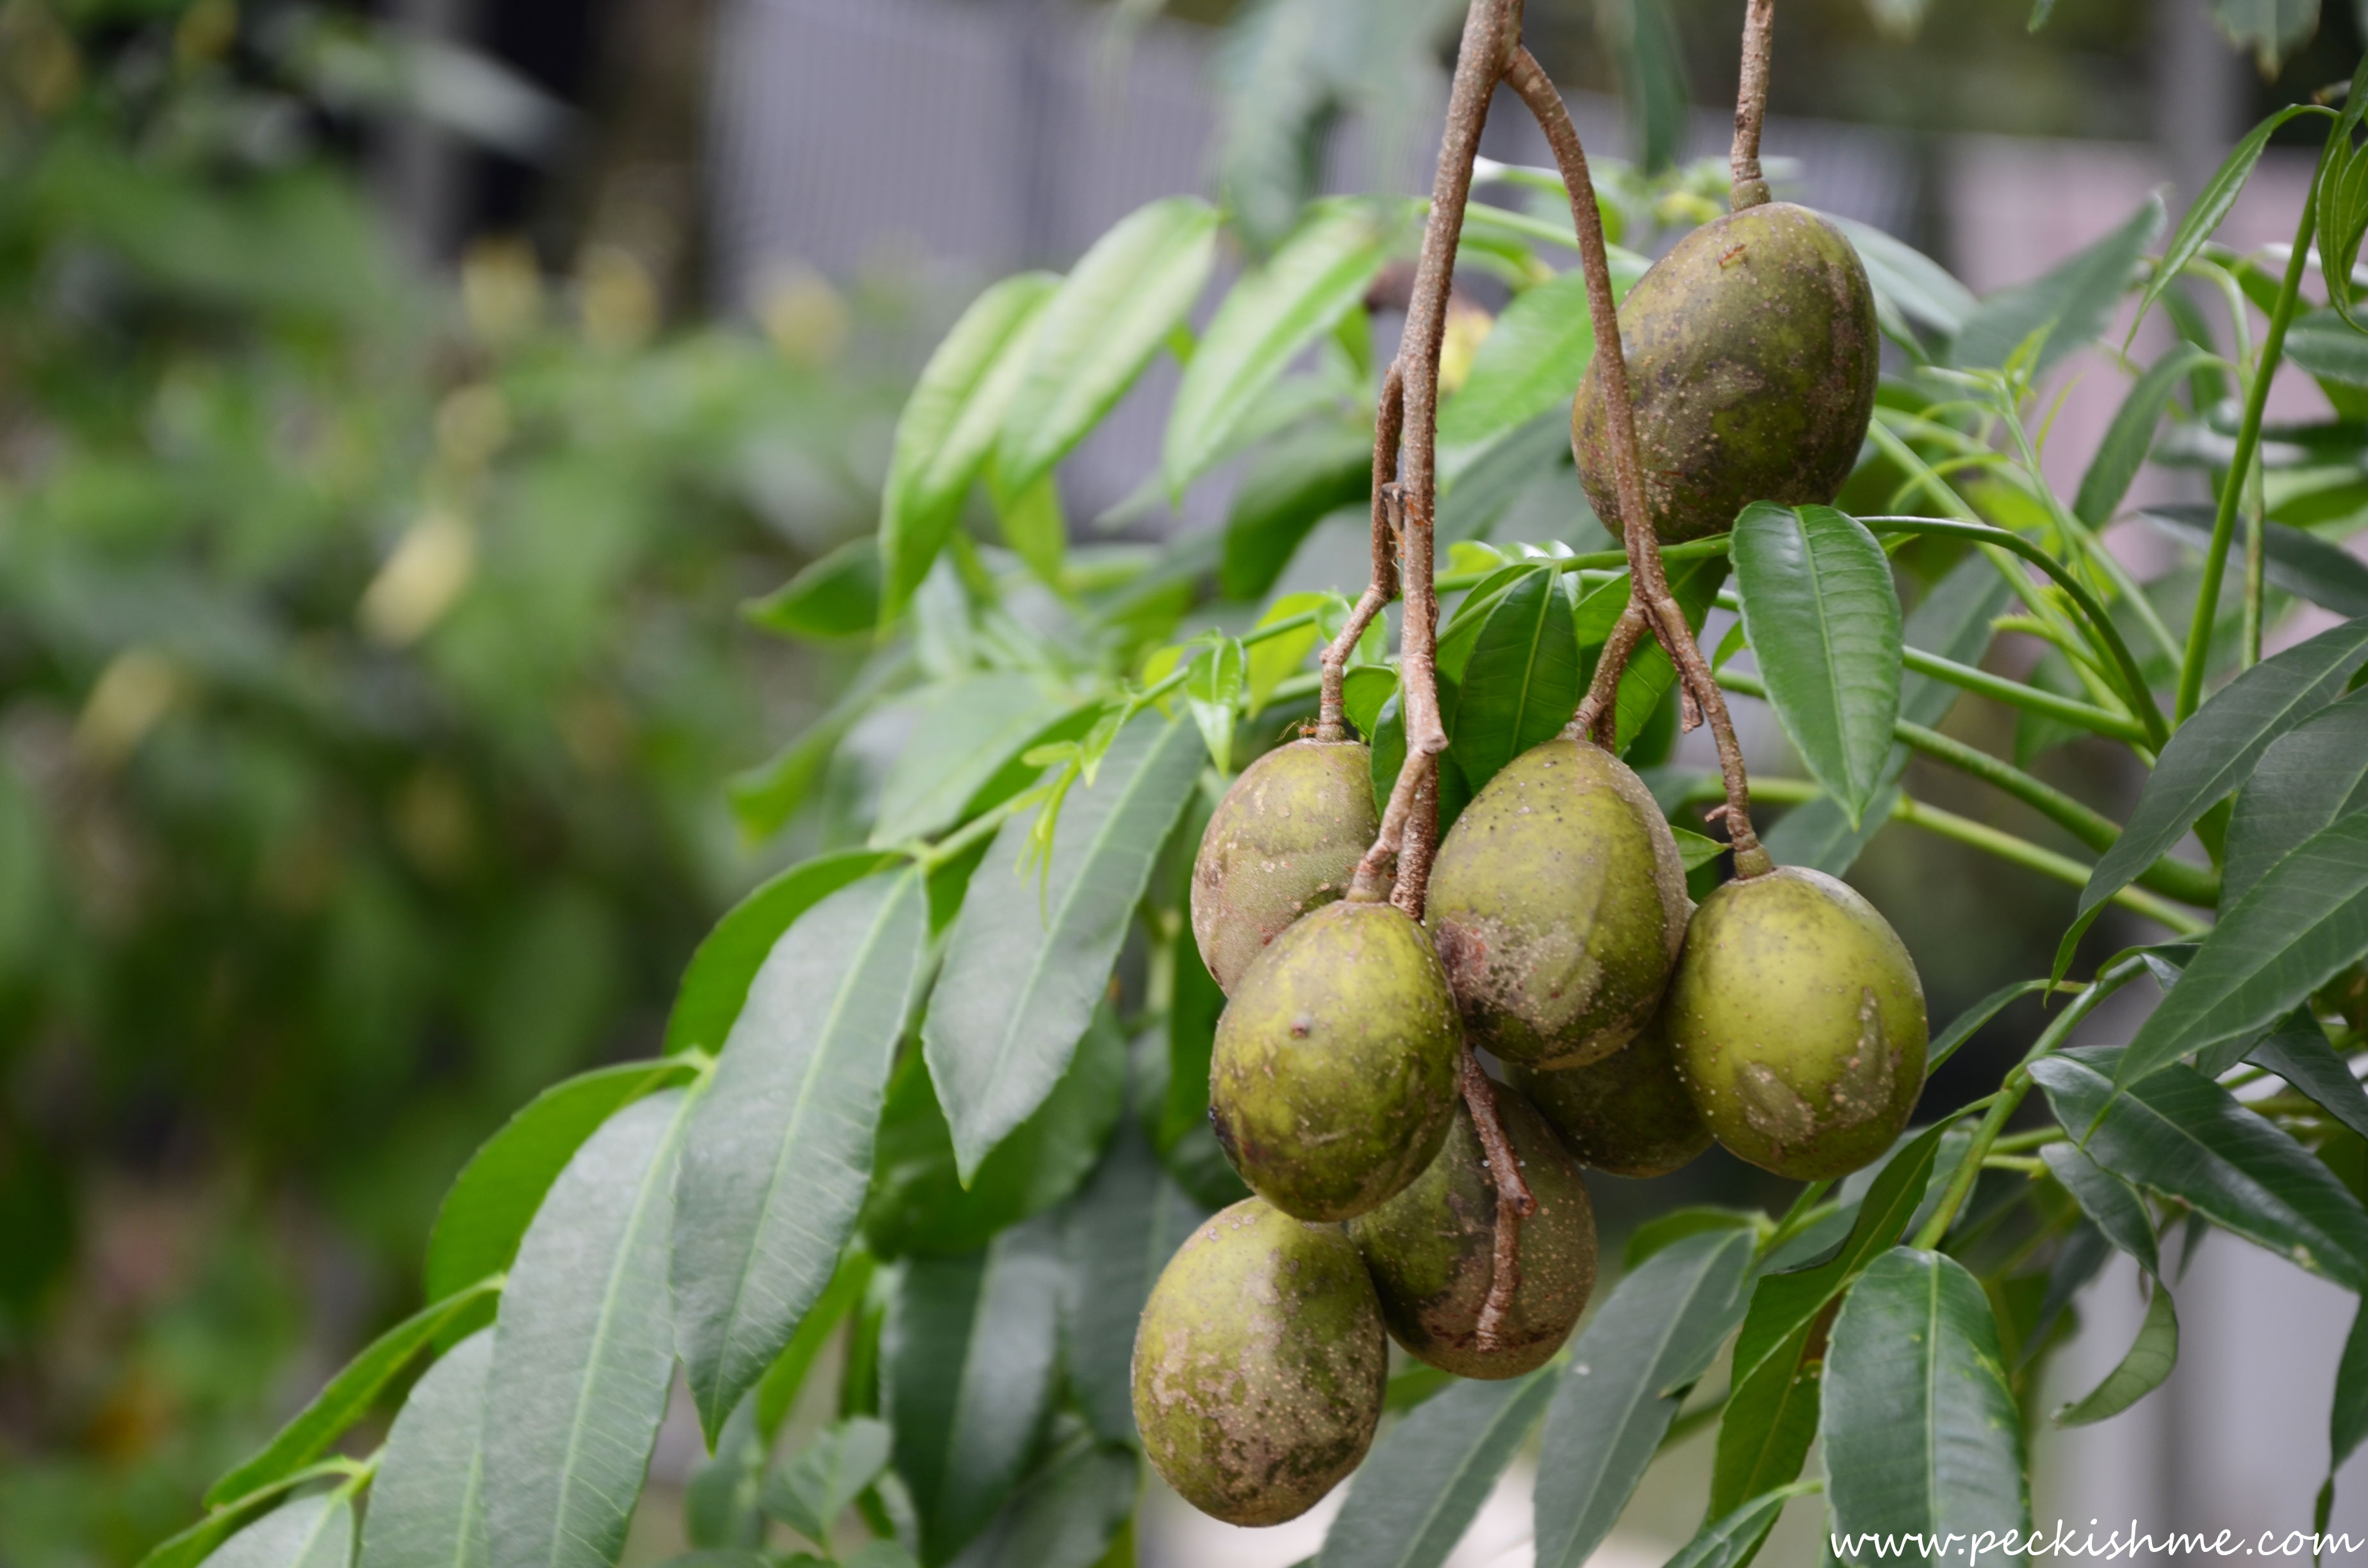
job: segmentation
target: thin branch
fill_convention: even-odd
[[[1772,56],[1773,0],[1750,0],[1743,40],[1740,78],[1731,159],[1731,210],[1737,211],[1770,201],[1771,197],[1759,160]]]
[[[1396,482],[1397,453],[1403,425],[1404,405],[1402,364],[1394,360],[1385,375],[1377,409],[1372,479],[1372,561],[1370,580],[1342,630],[1322,653],[1317,739],[1336,742],[1347,739],[1344,692],[1346,668],[1367,628],[1397,592],[1396,542],[1401,528],[1402,492]]]
[[[1477,1347],[1485,1354],[1501,1348],[1501,1333],[1520,1284],[1519,1249],[1521,1221],[1534,1215],[1538,1207],[1502,1126],[1493,1085],[1468,1045],[1463,1050],[1462,1090],[1482,1143],[1496,1196],[1497,1216],[1494,1229],[1491,1286],[1477,1322]]]
[[[1392,898],[1392,875],[1405,842],[1409,824],[1415,820],[1417,793],[1429,774],[1436,770],[1437,756],[1409,750],[1384,809],[1379,835],[1360,862],[1346,897],[1352,902],[1379,903]]]
[[[1590,737],[1606,751],[1616,749],[1616,703],[1619,682],[1630,658],[1647,629],[1645,616],[1632,597],[1607,639],[1600,656],[1591,686],[1562,734],[1573,740]]]

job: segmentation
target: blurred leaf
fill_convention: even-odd
[[[1151,1288],[1178,1248],[1209,1212],[1172,1183],[1132,1120],[1123,1119],[1099,1167],[1065,1215],[1064,1239],[1067,1281],[1063,1308],[1064,1374],[1079,1405],[1102,1439],[1132,1445],[1138,1443],[1132,1406],[1132,1358],[1137,1322]]]
[[[1742,1290],[1750,1265],[1754,1242],[1748,1231],[1723,1231],[1678,1239],[1622,1279],[1575,1340],[1547,1415],[1536,1486],[1535,1538],[1537,1568],[1582,1568],[1611,1532],[1677,1414],[1684,1391],[1708,1368],[1745,1310]]]
[[[2305,311],[2293,321],[2283,346],[2286,358],[2321,380],[2352,387],[2368,385],[2368,335],[2350,324],[2332,309]]]
[[[1004,824],[987,855],[988,876],[973,883],[953,927],[923,1030],[926,1056],[952,1131],[960,1170],[971,1176],[992,1149],[1035,1109],[1063,1073],[1099,1000],[1159,846],[1198,780],[1202,757],[1194,732],[1152,710],[1138,714],[1115,736],[1093,786],[1072,791],[1061,813],[1042,883],[1000,870],[1014,864],[1036,824],[1026,812]]]
[[[2132,334],[2156,301],[2163,295],[2225,220],[2263,154],[2272,132],[2299,115],[2328,112],[2309,104],[2294,104],[2280,108],[2254,127],[2240,140],[2195,197],[2141,293],[2138,310],[2132,322]],[[2213,0],[2215,16],[2232,38],[2243,41],[2228,14],[2229,0]],[[2270,0],[2272,6],[2307,6],[2315,17],[2317,0]],[[2263,8],[2250,0],[2241,0],[2246,12],[2257,14]]]
[[[1257,623],[1260,629],[1301,614],[1315,613],[1316,621],[1296,631],[1279,634],[1247,646],[1244,711],[1250,716],[1261,712],[1279,684],[1299,671],[1323,641],[1327,611],[1335,610],[1342,603],[1337,595],[1308,592],[1284,596],[1271,604]]]
[[[439,1302],[508,1267],[545,1194],[584,1142],[622,1108],[685,1076],[682,1064],[635,1062],[586,1073],[543,1091],[481,1147],[454,1181],[438,1212],[426,1263],[426,1291]]]
[[[1878,1256],[1851,1288],[1835,1322],[1826,1368],[1821,1437],[1833,1532],[1843,1537],[1905,1533],[1997,1537],[2031,1527],[2021,1417],[2005,1376],[1998,1327],[1981,1286],[1961,1264],[1941,1254],[1902,1247]],[[2012,1560],[2002,1552],[1977,1561],[2003,1564]]]
[[[2319,0],[2210,0],[2213,17],[2233,44],[2250,49],[2264,77],[2274,75],[2288,51],[2299,47],[2312,37],[2319,20]]]
[[[2046,980],[2012,983],[1988,994],[1959,1015],[1940,1035],[1934,1038],[1927,1052],[1927,1077],[2002,1010],[2021,996],[2050,989]]]
[[[2322,271],[2330,304],[2352,327],[2368,330],[2358,311],[2353,276],[2364,233],[2368,235],[2368,158],[2353,146],[2348,127],[2329,139],[2321,179],[2317,223]],[[2357,107],[2347,98],[2345,118],[2356,119]]]
[[[1566,390],[1547,412],[1486,443],[1461,467],[1451,471],[1438,506],[1434,537],[1438,547],[1452,549],[1457,542],[1489,539],[1508,518],[1524,510],[1524,503],[1542,482],[1565,478],[1576,485],[1576,472],[1571,466],[1568,414],[1572,390]],[[1607,548],[1611,540],[1596,524],[1594,529]],[[1581,527],[1571,534],[1573,544],[1588,528]],[[1504,330],[1501,318],[1489,335]],[[1471,390],[1468,378],[1458,398]],[[1592,523],[1591,509],[1581,521]]]
[[[2368,1436],[2368,1306],[2363,1306],[2356,1315],[2340,1359],[2330,1415],[2330,1456],[2328,1487],[2332,1486],[2334,1475]]]
[[[882,1349],[897,1471],[908,1484],[919,1511],[925,1562],[943,1562],[984,1528],[1008,1497],[1025,1467],[1051,1393],[1062,1276],[1057,1221],[1047,1216],[1008,1230],[986,1251],[962,1257],[910,1259],[894,1297]]]
[[[2066,356],[2098,338],[2109,325],[2115,309],[2135,278],[2142,256],[2162,229],[2166,215],[2161,196],[2152,195],[2120,227],[2034,280],[1987,295],[1965,322],[1951,348],[1951,362],[1962,368],[2000,368],[2037,331],[2046,333],[2029,374],[2038,378]]]
[[[704,937],[684,973],[667,1024],[665,1049],[669,1055],[693,1048],[720,1049],[743,1008],[751,983],[783,934],[810,908],[837,892],[896,863],[900,856],[867,849],[825,854],[780,872],[744,897]]]
[[[2179,343],[2154,362],[2133,383],[2081,481],[2072,512],[2091,528],[2100,528],[2112,520],[2152,449],[2157,429],[2172,395],[2180,390],[2180,381],[2213,357],[2192,344]]]
[[[2054,1177],[2070,1192],[2083,1211],[2110,1242],[2135,1259],[2150,1275],[2159,1278],[2161,1273],[2155,1224],[2141,1198],[2124,1180],[2101,1168],[2076,1144],[2054,1143],[2044,1146],[2040,1153]]]
[[[2245,1059],[2274,1074],[2353,1131],[2368,1138],[2368,1093],[2354,1076],[2346,1058],[2339,1054],[2306,1008],[2301,1009],[2251,1047]]]
[[[2271,518],[2263,524],[2264,576],[2271,585],[2347,617],[2368,615],[2368,563],[2313,533]],[[2207,548],[2213,529],[2214,506],[2164,505],[2144,508],[2141,515],[2198,551]]]
[[[867,1239],[884,1256],[968,1252],[986,1244],[996,1231],[1053,1207],[1074,1193],[1093,1169],[1122,1113],[1127,1047],[1107,1006],[1097,1012],[1061,1077],[1041,1105],[985,1157],[965,1188],[958,1177],[951,1131],[938,1104],[925,1061],[914,1055],[899,1066],[880,1120],[879,1140],[863,1220]]]
[[[919,991],[928,936],[923,879],[916,869],[882,872],[832,894],[790,928],[757,971],[746,1006],[718,1055],[712,1079],[693,1115],[678,1196],[682,1223],[673,1246],[670,1277],[681,1350],[705,1435],[712,1441],[731,1412],[786,1346],[835,1271],[862,1203],[888,1070]]]
[[[683,1520],[689,1542],[695,1549],[746,1550],[763,1545],[768,1526],[760,1506],[770,1445],[757,1420],[757,1393],[752,1392],[736,1406],[714,1443],[712,1455],[691,1471],[683,1488]]]
[[[1183,923],[1171,941],[1174,989],[1167,1020],[1167,1052],[1168,1079],[1158,1116],[1145,1120],[1156,1148],[1165,1155],[1194,1131],[1209,1129],[1208,1086],[1215,1027],[1225,1005],[1225,995],[1207,968],[1188,923]]]
[[[2179,1326],[2169,1291],[2157,1279],[2153,1284],[2146,1315],[2135,1341],[2121,1361],[2091,1392],[2055,1413],[2055,1424],[2064,1426],[2089,1425],[2116,1415],[2158,1387],[2165,1381],[2178,1361]]]
[[[803,803],[850,728],[888,693],[909,681],[918,663],[910,652],[874,659],[830,708],[767,761],[733,776],[727,782],[727,795],[736,822],[748,838],[761,840],[775,834]],[[919,641],[927,647],[928,627]]]
[[[1049,472],[1019,494],[995,497],[999,525],[1006,542],[1044,583],[1057,585],[1061,581],[1067,543],[1067,526],[1057,484]]]
[[[1358,304],[1392,251],[1401,230],[1395,213],[1381,203],[1334,199],[1316,206],[1267,263],[1237,281],[1202,335],[1178,389],[1166,434],[1162,473],[1171,493],[1179,493],[1231,452],[1246,417],[1292,360]]]
[[[386,1439],[370,1491],[362,1533],[360,1568],[484,1568],[490,1553],[483,1503],[484,1392],[495,1337],[490,1330],[475,1333],[441,1357],[412,1389]]]
[[[1078,705],[1074,696],[1051,690],[1040,677],[1013,670],[970,673],[925,689],[911,736],[882,783],[871,845],[882,847],[930,836],[959,824],[971,811],[978,795],[1000,772]]]
[[[889,1463],[893,1434],[885,1423],[860,1415],[823,1430],[790,1462],[778,1469],[765,1484],[763,1505],[765,1513],[825,1548],[831,1544],[837,1520]]]
[[[1556,1372],[1544,1369],[1515,1380],[1458,1382],[1417,1408],[1383,1437],[1360,1465],[1315,1561],[1320,1568],[1439,1568],[1452,1553],[1555,1392]]]
[[[2100,1165],[2129,1181],[2186,1202],[2206,1220],[2354,1290],[2368,1281],[2368,1213],[2328,1169],[2271,1123],[2241,1107],[2227,1092],[2181,1064],[2165,1068],[2117,1091],[2110,1079],[2120,1051],[2088,1048],[2040,1059],[2031,1072],[2045,1091],[2058,1119]]]
[[[1247,677],[1247,657],[1239,638],[1221,637],[1196,654],[1188,667],[1184,687],[1186,698],[1212,761],[1221,775],[1230,772],[1232,741]]]
[[[1474,642],[1445,718],[1461,774],[1474,794],[1516,756],[1557,734],[1571,718],[1580,695],[1578,665],[1570,606],[1554,574],[1538,570],[1519,580],[1490,611]]]
[[[1104,1555],[1126,1529],[1136,1506],[1139,1465],[1131,1451],[1096,1444],[1083,1434],[1060,1447],[1019,1489],[989,1525],[953,1560],[952,1568],[1095,1568],[1105,1562],[1132,1567],[1132,1550],[1122,1558],[1108,1559]]]
[[[1326,421],[1281,439],[1251,467],[1234,500],[1224,528],[1221,583],[1226,597],[1253,602],[1269,592],[1309,532],[1330,512],[1364,503],[1371,486],[1371,432]]]
[[[1642,169],[1650,175],[1669,169],[1684,151],[1691,113],[1682,48],[1663,0],[1611,0],[1596,7],[1597,29],[1604,50],[1613,61],[1629,126],[1629,145]]]
[[[1483,340],[1463,385],[1440,407],[1438,438],[1442,447],[1470,446],[1492,439],[1525,425],[1571,399],[1592,358],[1594,338],[1584,273],[1575,268],[1515,297]],[[1641,275],[1641,268],[1621,266],[1611,274],[1615,295],[1622,297]]]
[[[1136,210],[1097,240],[1044,306],[1026,367],[1004,415],[994,459],[997,483],[1009,494],[1023,492],[1045,476],[1114,406],[1198,299],[1211,271],[1219,221],[1218,211],[1195,198],[1159,199]]]
[[[1888,558],[1862,524],[1827,506],[1784,507],[1757,502],[1738,518],[1731,546],[1746,631],[1777,715],[1813,776],[1841,805],[1855,828],[1880,789],[1900,696],[1903,637],[1901,612]]]
[[[1797,1483],[1758,1496],[1702,1528],[1682,1550],[1669,1560],[1665,1568],[1736,1568],[1748,1562],[1791,1499],[1820,1490],[1816,1483]]]
[[[1691,1206],[1665,1211],[1635,1226],[1623,1250],[1622,1267],[1631,1273],[1655,1255],[1688,1236],[1712,1232],[1743,1229],[1757,1232],[1761,1216],[1758,1210],[1703,1206]]]
[[[878,545],[882,572],[881,622],[892,621],[918,585],[958,521],[965,496],[990,452],[1025,370],[1042,310],[1062,284],[1054,275],[1033,271],[1001,280],[978,297],[932,355],[900,417],[882,503]]]
[[[866,535],[849,541],[810,563],[776,592],[744,605],[743,615],[752,625],[788,636],[825,642],[868,633],[878,625],[883,582],[879,536]]]
[[[2306,838],[2262,874],[2245,896],[2226,910],[2176,984],[2137,1030],[2122,1059],[2117,1081],[2126,1084],[2201,1048],[2262,1028],[2307,1001],[2312,993],[2368,952],[2368,810],[2362,809]]]
[[[757,1437],[768,1448],[780,1430],[819,1354],[834,1340],[840,1324],[864,1302],[876,1266],[867,1253],[850,1249],[822,1295],[805,1315],[791,1343],[766,1373],[751,1397]]]
[[[210,1568],[346,1568],[352,1557],[354,1519],[350,1500],[340,1491],[305,1497],[285,1505],[233,1535],[205,1560]]]
[[[1938,263],[1912,247],[1873,226],[1831,213],[1821,213],[1851,242],[1879,298],[1887,298],[1901,315],[1946,337],[1954,337],[1979,307],[1975,295]]]
[[[485,1402],[484,1493],[493,1568],[610,1568],[621,1551],[672,1381],[676,1342],[666,1275],[678,1156],[695,1099],[683,1090],[666,1090],[620,1110],[575,1153],[541,1206],[512,1266],[496,1327]]]
[[[1369,666],[1349,670],[1344,682],[1344,708],[1349,722],[1360,736],[1370,738],[1380,721],[1382,709],[1398,691],[1398,672],[1393,667]]]

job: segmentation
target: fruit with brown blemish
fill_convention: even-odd
[[[1303,1514],[1358,1465],[1371,1444],[1383,1407],[1389,1357],[1379,1301],[1357,1250],[1337,1226],[1305,1224],[1253,1198],[1231,1206],[1199,1227],[1166,1266],[1141,1316],[1133,1361],[1133,1408],[1146,1456],[1173,1489],[1202,1511],[1236,1525],[1268,1527]]]
[[[1666,1029],[1656,1017],[1623,1049],[1588,1065],[1564,1069],[1508,1068],[1512,1084],[1530,1097],[1579,1164],[1627,1177],[1643,1178],[1666,1175],[1691,1163],[1711,1146],[1713,1139],[1679,1072]]]
[[[1923,1085],[1928,1024],[1920,983],[1908,952],[1882,915],[1852,889],[1822,872],[1785,868],[1717,888],[1695,913],[1662,1016],[1680,1074],[1712,1133],[1735,1154],[1777,1175],[1800,1181],[1838,1177],[1881,1157],[1906,1126]]]
[[[1344,901],[1325,905],[1292,926],[1253,961],[1217,1023],[1211,1071],[1211,1116],[1221,1143],[1249,1187],[1284,1212],[1307,1221],[1344,1220],[1375,1208],[1413,1182],[1437,1154],[1458,1102],[1461,1032],[1445,975],[1420,926],[1389,903]]]
[[[1262,949],[1304,915],[1344,895],[1360,858],[1380,832],[1370,778],[1370,750],[1360,743],[1299,740],[1268,752],[1243,771],[1211,818],[1194,863],[1190,895],[1192,931],[1207,970],[1228,994]]]
[[[1461,1108],[1439,1157],[1408,1188],[1372,1212],[1349,1221],[1349,1232],[1372,1274],[1387,1329],[1401,1346],[1426,1363],[1467,1379],[1518,1377],[1545,1363],[1565,1341],[1589,1299],[1597,1269],[1597,1234],[1582,1174],[1537,1110],[1515,1089],[1499,1085],[1495,1096],[1500,1121],[1538,1210],[1518,1227],[1519,1284],[1492,1348],[1482,1348],[1478,1324],[1493,1281],[1497,1218],[1496,1187],[1472,1114]]]
[[[1510,1064],[1581,1066],[1622,1049],[1654,1015],[1679,954],[1690,909],[1684,870],[1667,821],[1641,779],[1614,756],[1589,742],[1558,738],[1531,748],[1499,771],[1467,806],[1440,844],[1429,883],[1426,918],[1472,1041]]]

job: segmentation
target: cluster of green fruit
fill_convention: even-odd
[[[1393,904],[1352,894],[1353,872],[1379,831],[1364,744],[1305,738],[1265,755],[1241,776],[1211,821],[1194,870],[1191,921],[1202,958],[1229,999],[1214,1040],[1210,1111],[1227,1155],[1256,1194],[1201,1226],[1165,1269],[1141,1318],[1133,1372],[1135,1415],[1147,1454],[1177,1492],[1208,1513],[1242,1525],[1271,1525],[1302,1514],[1360,1462],[1382,1414],[1390,1337],[1424,1362],[1465,1378],[1519,1377],[1549,1360],[1570,1335],[1593,1290],[1598,1244],[1581,1165],[1632,1177],[1675,1171],[1717,1142],[1759,1167],[1796,1180],[1835,1177],[1881,1156],[1906,1125],[1923,1084],[1928,1020],[1907,951],[1873,906],[1834,878],[1794,868],[1726,882],[1694,906],[1668,821],[1637,775],[1589,741],[1558,737],[1516,758],[1478,791],[1440,845],[1420,924]],[[1679,537],[1759,495],[1829,500],[1862,438],[1873,384],[1872,297],[1849,244],[1816,215],[1777,203],[1699,230],[1642,280],[1621,317],[1640,375],[1635,394],[1656,532]],[[1535,1204],[1514,1240],[1518,1286],[1490,1318],[1501,1213],[1486,1144],[1499,1126]],[[1463,1093],[1466,1041],[1504,1066],[1486,1130]],[[1581,389],[1574,424],[1591,487],[1601,444],[1592,385]]]

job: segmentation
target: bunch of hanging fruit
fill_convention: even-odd
[[[1723,530],[1748,502],[1827,503],[1848,475],[1869,425],[1878,366],[1873,296],[1851,244],[1814,211],[1770,199],[1757,162],[1772,0],[1755,0],[1747,27],[1733,211],[1679,243],[1614,312],[1591,184],[1562,103],[1519,40],[1519,5],[1476,0],[1463,38],[1432,213],[1401,358],[1384,385],[1375,462],[1375,580],[1325,661],[1326,698],[1315,733],[1265,755],[1238,778],[1209,824],[1193,872],[1191,922],[1203,960],[1228,997],[1214,1045],[1210,1111],[1224,1151],[1255,1194],[1202,1224],[1168,1264],[1142,1314],[1133,1369],[1135,1415],[1149,1457],[1181,1495],[1218,1517],[1254,1526],[1297,1517],[1360,1462],[1382,1415],[1390,1337],[1421,1361],[1464,1378],[1509,1379],[1550,1360],[1582,1315],[1597,1274],[1597,1242],[1582,1165],[1633,1177],[1675,1171],[1717,1142],[1789,1179],[1834,1178],[1882,1156],[1907,1122],[1923,1084],[1928,1019],[1907,949],[1863,898],[1821,872],[1774,867],[1754,835],[1732,726],[1660,570],[1657,546]],[[1633,571],[1630,606],[1569,728],[1498,771],[1436,844],[1424,704],[1435,621],[1429,525],[1439,325],[1481,119],[1500,80],[1539,114],[1569,186],[1601,347],[1574,403],[1573,449],[1599,514],[1622,518]],[[1648,789],[1608,746],[1604,720],[1628,652],[1658,637],[1684,677],[1689,715],[1711,722],[1728,779],[1725,821],[1736,874],[1694,906],[1670,828]],[[1341,723],[1338,683],[1349,647],[1403,580],[1409,755],[1385,812],[1372,800],[1369,751]]]

